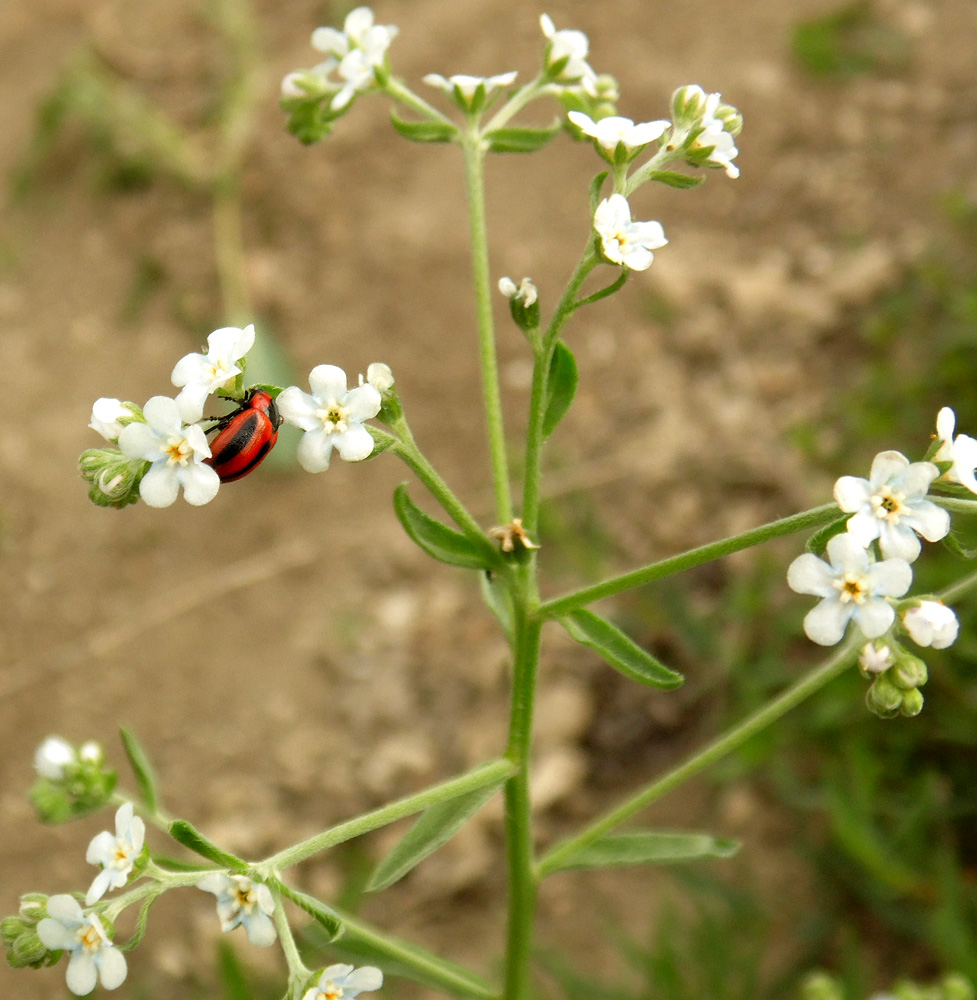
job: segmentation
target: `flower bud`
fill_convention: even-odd
[[[394,385],[395,381],[390,367],[383,363],[373,363],[368,366],[367,371],[366,381],[375,388],[382,394],[387,391]]]
[[[707,96],[703,89],[697,85],[688,85],[679,88],[673,93],[671,105],[673,120],[676,124],[688,125],[700,118],[705,112]]]
[[[10,965],[14,968],[32,967],[37,968],[41,967],[49,957],[49,952],[38,936],[36,930],[30,929],[23,932],[8,948],[7,959]]]
[[[29,928],[22,918],[18,916],[10,916],[0,920],[0,941],[5,947],[10,947],[22,933]]]
[[[908,717],[913,717],[919,714],[922,710],[924,703],[924,698],[921,692],[917,689],[912,689],[903,695],[902,703],[899,710],[902,715]]]
[[[897,687],[883,674],[876,678],[866,693],[866,705],[871,712],[882,718],[890,718],[898,713],[903,702],[904,692]]]
[[[538,330],[540,322],[540,307],[538,299],[538,290],[529,277],[524,277],[518,285],[509,277],[503,277],[498,284],[500,292],[508,298],[512,317],[517,326],[525,332]]]
[[[867,679],[871,679],[878,675],[887,671],[894,663],[893,651],[885,641],[881,640],[865,643],[859,655],[858,663],[861,674]]]
[[[78,753],[70,744],[58,737],[49,737],[36,752],[35,761],[40,777],[28,793],[39,817],[43,822],[58,823],[89,813],[101,807],[110,797],[116,782],[116,772],[105,768],[102,750],[95,742],[85,743],[82,753]]]
[[[928,672],[926,664],[919,658],[905,652],[897,661],[895,668],[889,674],[890,680],[898,687],[904,690],[910,690],[924,685],[928,678]]]
[[[98,506],[120,508],[139,500],[139,484],[151,463],[142,459],[131,459],[114,449],[88,449],[79,457],[79,470],[83,478],[90,483],[89,499]]]

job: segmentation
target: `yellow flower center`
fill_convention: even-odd
[[[906,513],[905,500],[904,494],[884,488],[871,497],[871,503],[876,517],[881,520],[885,520],[894,525],[898,524],[901,517]]]
[[[167,439],[163,452],[167,457],[167,461],[168,465],[178,465],[187,466],[192,458],[193,450],[189,442],[186,437],[174,435]]]
[[[338,403],[333,403],[327,407],[316,411],[317,418],[321,421],[326,433],[345,433],[349,426],[348,420],[349,416],[349,410]]]
[[[835,581],[835,585],[839,591],[839,598],[842,604],[852,603],[863,604],[868,594],[861,577],[846,573],[845,578]]]

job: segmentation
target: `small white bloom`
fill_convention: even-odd
[[[196,884],[198,888],[217,896],[217,909],[222,931],[226,932],[243,925],[250,943],[263,947],[272,945],[276,938],[276,930],[271,916],[274,912],[274,900],[268,886],[263,883],[255,882],[243,875],[227,875],[215,872],[204,876]]]
[[[823,598],[804,618],[804,628],[808,638],[821,645],[833,645],[840,641],[850,620],[854,621],[868,639],[877,638],[886,632],[894,621],[895,611],[885,597],[902,597],[908,590],[912,581],[912,569],[908,562],[898,557],[874,563],[867,551],[850,533],[833,536],[827,543],[827,561],[807,552],[794,560],[788,570],[788,585],[796,592]]]
[[[369,966],[356,969],[352,965],[336,964],[324,969],[317,984],[303,994],[302,1000],[352,1000],[361,993],[372,992],[380,989],[383,984],[383,973],[379,968]]]
[[[78,902],[69,894],[50,896],[47,903],[48,916],[38,922],[37,933],[42,943],[50,950],[66,950],[71,955],[66,972],[67,987],[76,995],[83,996],[91,992],[98,981],[107,989],[112,990],[121,985],[127,974],[126,958],[110,941],[97,915],[93,913],[86,916]]]
[[[125,418],[132,419],[134,414],[118,399],[102,397],[96,400],[93,405],[91,420],[88,426],[97,432],[107,441],[115,442],[122,430],[123,425],[120,421]]]
[[[538,290],[530,277],[524,277],[518,285],[508,276],[499,279],[498,287],[501,293],[507,298],[519,303],[527,309],[536,303],[538,296]]]
[[[950,407],[942,407],[937,417],[937,436],[941,445],[933,457],[933,462],[953,462],[952,467],[944,474],[947,480],[963,485],[972,492],[977,493],[977,440],[970,436],[961,434],[954,437],[955,421],[955,413]]]
[[[332,110],[339,111],[351,101],[355,94],[370,89],[376,81],[375,70],[384,64],[386,52],[399,30],[396,26],[380,26],[375,24],[372,10],[367,7],[358,7],[347,15],[342,32],[326,27],[320,27],[312,33],[312,47],[327,54],[336,61],[337,74],[345,82],[330,104]],[[330,70],[332,66],[316,68]]]
[[[625,266],[632,270],[643,270],[648,268],[654,259],[652,251],[667,244],[662,225],[657,221],[633,222],[628,201],[622,194],[613,194],[598,205],[594,217],[594,227],[601,240],[603,253],[607,259],[613,263]]]
[[[78,758],[74,747],[60,736],[49,736],[44,740],[35,753],[34,764],[36,770],[41,777],[56,781],[62,779],[65,775],[65,768],[78,762]]]
[[[621,142],[630,153],[658,139],[669,128],[670,122],[664,120],[635,124],[631,119],[615,116],[608,116],[595,122],[588,115],[578,111],[570,111],[567,116],[585,134],[594,138],[601,147],[612,154]]]
[[[883,643],[867,642],[859,654],[859,664],[867,674],[882,674],[894,664],[893,653],[889,646]]]
[[[332,365],[318,365],[310,374],[311,395],[294,386],[286,388],[277,398],[278,409],[284,421],[305,431],[297,450],[298,463],[308,472],[322,472],[328,468],[334,446],[345,461],[361,461],[373,452],[374,440],[362,422],[376,416],[381,406],[381,395],[372,384],[361,385],[347,391],[347,379],[344,370]]]
[[[922,600],[918,605],[905,611],[902,617],[902,621],[910,636],[918,645],[940,649],[949,647],[957,638],[959,631],[959,622],[953,610],[940,601]]]
[[[691,149],[713,148],[706,161],[707,165],[723,168],[729,177],[738,178],[740,170],[732,161],[739,154],[733,136],[726,128],[726,123],[715,115],[721,104],[721,93],[712,93],[707,96],[697,84],[682,88],[686,106],[701,110],[701,115],[694,119],[676,123],[669,141],[669,148],[677,148],[683,145],[694,128],[702,130],[691,144]]]
[[[182,419],[189,424],[201,419],[207,396],[218,390],[231,388],[234,378],[243,371],[237,364],[250,351],[255,339],[254,325],[250,325],[243,329],[231,327],[220,328],[208,335],[208,354],[192,353],[182,358],[173,369],[171,380],[174,386],[183,387],[175,399]]]
[[[100,744],[95,741],[87,741],[79,748],[79,757],[81,761],[89,763],[100,764],[104,759],[104,753]]]
[[[589,41],[585,33],[577,30],[557,30],[551,18],[546,13],[540,16],[540,24],[547,41],[545,64],[547,70],[563,59],[567,60],[565,65],[555,78],[558,83],[580,83],[591,88],[595,86],[596,74],[586,61],[589,50]]]
[[[897,450],[878,453],[872,463],[869,480],[844,475],[835,483],[834,496],[841,510],[853,514],[847,523],[847,530],[865,547],[878,538],[883,556],[902,558],[911,563],[918,557],[922,548],[918,535],[931,542],[940,540],[950,531],[949,513],[925,497],[929,487],[939,474],[939,469],[931,462],[911,462]]]
[[[86,855],[88,863],[101,866],[103,870],[97,875],[86,897],[86,905],[91,905],[102,897],[108,889],[120,888],[125,884],[142,849],[145,837],[145,822],[139,817],[134,816],[134,808],[132,802],[125,802],[116,812],[116,834],[104,831],[95,836],[90,843]]]
[[[147,423],[138,422],[127,425],[120,434],[119,448],[127,456],[151,461],[152,465],[140,483],[140,496],[151,507],[167,507],[175,501],[182,485],[186,501],[193,505],[204,505],[216,496],[220,483],[217,472],[204,461],[212,455],[203,430],[196,424],[184,426],[175,400],[168,397],[155,396],[148,401],[143,409]]]
[[[513,84],[517,76],[517,70],[506,73],[494,75],[489,77],[482,77],[463,74],[458,74],[447,77],[436,73],[428,74],[422,78],[425,83],[441,90],[450,97],[455,97],[456,90],[460,93],[465,103],[469,105],[473,101],[480,86],[484,87],[486,100],[490,99],[497,91]]]
[[[383,393],[392,387],[395,382],[391,368],[384,363],[371,363],[367,369],[366,382],[375,388],[378,392]]]

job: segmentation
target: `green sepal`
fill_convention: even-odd
[[[692,176],[674,171],[661,170],[659,171],[652,171],[649,175],[649,180],[661,182],[673,188],[685,190],[697,187],[705,181],[705,176]]]
[[[653,831],[636,831],[622,834],[605,836],[560,863],[553,871],[577,868],[595,868],[652,864],[664,864],[710,858],[728,858],[735,854],[741,845],[736,841],[718,838],[702,833],[664,833]]]
[[[614,625],[587,609],[578,609],[559,619],[572,639],[598,653],[610,666],[631,679],[643,684],[664,689],[672,689],[683,683],[684,677],[667,667],[638,645]]]
[[[272,884],[281,894],[293,902],[314,919],[326,931],[329,941],[334,941],[344,933],[345,926],[340,916],[319,900],[287,885],[276,878]]]
[[[590,185],[588,194],[591,213],[592,217],[601,201],[601,189],[605,180],[608,176],[608,171],[603,171],[595,176]]]
[[[442,143],[454,141],[458,134],[458,127],[449,122],[425,121],[410,122],[399,118],[395,113],[391,113],[391,123],[399,134],[410,141],[421,143]]]
[[[604,288],[583,298],[576,301],[573,305],[574,309],[594,303],[613,294],[622,288],[629,278],[632,272],[628,267],[620,267],[620,273],[616,279]]]
[[[287,131],[305,145],[311,145],[329,136],[332,132],[336,118],[321,103],[319,99],[293,99],[282,103],[283,110],[288,114]]]
[[[483,807],[508,778],[494,778],[488,785],[427,807],[408,832],[376,867],[366,887],[366,891],[379,891],[398,881],[422,861],[455,836],[471,816]]]
[[[154,895],[146,899],[140,909],[133,935],[130,939],[123,944],[115,946],[121,951],[127,952],[132,950],[140,944],[145,934],[148,922],[149,911],[151,906],[155,901],[158,896]]]
[[[171,836],[180,843],[191,850],[224,868],[228,868],[238,872],[244,872],[249,868],[248,863],[234,855],[223,850],[204,836],[186,820],[174,820],[169,826],[168,831]]]
[[[556,124],[548,128],[513,127],[498,129],[486,133],[484,137],[488,150],[492,152],[513,153],[533,152],[544,147],[562,130],[562,124]]]
[[[431,557],[439,561],[464,568],[487,569],[501,565],[501,559],[486,538],[483,545],[478,545],[466,536],[431,517],[415,505],[408,495],[406,484],[401,484],[394,490],[394,505],[396,514],[408,536]]]
[[[820,556],[825,552],[827,543],[831,538],[844,532],[847,527],[847,521],[851,518],[851,513],[845,513],[821,527],[809,537],[805,545],[805,551]]]
[[[130,730],[124,727],[120,727],[120,735],[126,755],[134,772],[143,802],[148,810],[152,813],[158,812],[159,801],[154,771],[149,758],[142,746]]]
[[[956,532],[951,531],[943,538],[943,543],[952,553],[965,560],[972,560],[977,558],[977,547],[967,547],[963,545]]]
[[[550,436],[568,411],[574,399],[578,381],[578,371],[573,353],[563,341],[557,341],[550,363],[546,386],[546,399],[543,417],[542,430],[544,440]]]

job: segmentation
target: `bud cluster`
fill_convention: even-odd
[[[100,808],[109,800],[116,783],[116,772],[106,767],[102,749],[97,743],[87,742],[77,750],[60,736],[50,736],[42,743],[35,756],[35,767],[39,776],[29,794],[39,818],[46,823],[61,823],[79,816],[86,815]]]
[[[928,670],[924,662],[890,639],[885,642],[878,640],[865,644],[859,657],[859,669],[863,676],[872,682],[866,694],[866,704],[871,712],[881,718],[890,718],[900,715],[911,717],[919,714],[923,707],[924,699],[920,689],[928,680]]]
[[[21,897],[18,915],[3,918],[0,922],[0,940],[7,951],[7,961],[14,968],[32,967],[39,968],[55,964],[61,956],[61,951],[49,951],[38,936],[36,928],[39,922],[48,916],[47,909],[47,895],[40,893],[27,893]]]

